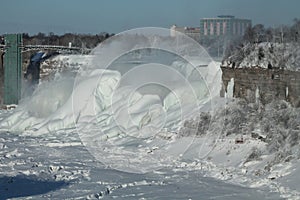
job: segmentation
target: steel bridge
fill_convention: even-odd
[[[23,45],[18,47],[20,48],[22,53],[25,52],[32,51],[47,50],[51,50],[56,51],[62,54],[87,54],[91,52],[91,49],[87,48],[73,47],[66,46],[50,45]],[[10,47],[5,45],[0,45],[0,50],[5,51],[5,50]]]
[[[18,104],[20,97],[21,99],[22,77],[22,61],[23,57],[22,53],[33,51],[55,51],[61,54],[88,54],[92,49],[67,46],[43,45],[24,45],[23,42],[22,34],[7,34],[4,38],[4,44],[0,44],[1,65],[0,72],[0,76],[4,75],[4,95],[2,95],[2,82],[0,82],[0,105],[2,102],[1,97],[4,96],[3,103],[7,105],[12,104]]]

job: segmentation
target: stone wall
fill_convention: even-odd
[[[270,102],[275,99],[285,100],[289,102],[296,107],[300,107],[300,72],[295,71],[291,71],[280,69],[267,69],[256,67],[258,68],[240,68],[234,69],[226,67],[221,67],[223,73],[222,77],[223,83],[223,88],[221,92],[221,96],[224,96],[228,89],[228,84],[233,77],[234,80],[233,97],[240,98],[245,98],[251,102],[255,102],[258,98],[263,104]]]

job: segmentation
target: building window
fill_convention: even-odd
[[[244,35],[245,31],[245,23],[242,23],[242,35]]]
[[[204,35],[208,35],[207,22],[204,22]]]
[[[214,25],[212,21],[210,24],[210,35],[214,35]]]
[[[217,35],[220,35],[220,22],[217,22]]]
[[[223,22],[223,34],[224,36],[227,32],[226,27],[227,29],[227,23],[225,22]]]
[[[231,25],[233,26],[232,29],[232,34],[235,35],[236,33],[236,23],[235,22]]]

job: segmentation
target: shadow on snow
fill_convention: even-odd
[[[69,185],[70,184],[64,181],[42,180],[42,179],[34,175],[28,176],[22,175],[18,175],[16,176],[10,177],[8,176],[0,177],[0,200],[2,200],[10,198],[23,197],[37,195],[43,194],[52,191],[57,190],[65,186]]]

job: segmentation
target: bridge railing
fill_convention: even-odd
[[[50,45],[23,45],[25,46],[20,46],[21,50],[22,48],[22,52],[26,52],[36,50],[52,50],[57,51],[61,53],[76,53],[87,54],[92,50],[87,48],[73,47],[66,46]],[[3,50],[4,50],[8,47],[5,45],[0,45],[0,49]]]

